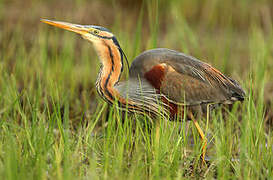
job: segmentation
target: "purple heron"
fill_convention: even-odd
[[[142,53],[135,58],[129,70],[129,77],[127,81],[119,82],[122,73],[124,69],[124,59],[128,63],[127,59],[116,38],[109,30],[103,27],[91,25],[81,25],[64,22],[41,19],[42,22],[80,34],[85,39],[93,43],[102,65],[96,84],[96,87],[99,94],[107,103],[113,104],[117,101],[118,106],[131,112],[148,113],[150,116],[163,115],[168,119],[172,120],[179,115],[184,118],[184,112],[186,112],[187,119],[192,119],[203,141],[202,152],[202,158],[204,162],[207,140],[202,130],[195,119],[206,113],[208,105],[216,106],[222,104],[230,104],[236,101],[244,101],[245,92],[236,81],[224,75],[219,71],[210,65],[195,58],[173,50],[162,48],[148,50]]]

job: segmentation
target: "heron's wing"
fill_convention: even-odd
[[[130,69],[130,74],[134,76],[139,73],[143,78],[148,79],[149,82],[172,102],[191,105],[206,103],[212,103],[229,102],[242,99],[244,95],[244,92],[237,82],[228,77],[225,76],[220,72],[208,64],[204,63],[193,57],[168,49],[153,49],[155,50],[146,51],[135,59]]]
[[[160,88],[160,92],[164,94],[171,101],[184,104],[191,105],[214,102],[216,103],[225,101],[230,100],[232,95],[226,87],[224,80],[220,79],[216,80],[215,75],[211,77],[206,72],[199,70],[195,69],[194,67],[186,66],[182,64],[175,65],[175,69],[170,65],[166,65],[164,78],[162,80]]]

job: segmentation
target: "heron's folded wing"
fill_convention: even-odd
[[[170,65],[170,64],[166,67],[164,79],[162,81],[160,91],[162,93],[170,99],[168,100],[176,102],[189,105],[193,105],[205,103],[221,103],[219,102],[227,103],[237,99],[234,98],[236,93],[236,91],[240,91],[241,89],[238,90],[237,84],[232,80],[221,73],[209,65],[204,63],[203,67],[198,68],[185,64],[174,63]]]

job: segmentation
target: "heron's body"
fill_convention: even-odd
[[[149,104],[149,107],[155,107],[157,113],[159,107],[153,104],[158,104],[159,98],[167,106],[172,119],[178,112],[182,113],[181,108],[188,106],[191,111],[199,111],[193,113],[201,113],[207,110],[207,105],[212,104],[216,105],[221,104],[229,104],[237,100],[243,100],[244,96],[244,93],[240,86],[235,81],[230,78],[225,76],[220,72],[208,64],[201,62],[195,58],[173,50],[163,48],[159,48],[146,51],[139,55],[133,62],[130,68],[129,79],[128,81],[122,82],[113,87],[118,89],[123,98],[133,99],[136,101],[144,99],[146,104]],[[135,96],[143,98],[136,99]],[[146,96],[155,98],[145,98]]]
[[[117,102],[119,106],[127,110],[135,112],[148,112],[153,115],[165,115],[170,114],[171,119],[179,113],[181,108],[188,107],[192,111],[202,112],[208,104],[217,104],[232,103],[238,100],[243,100],[245,93],[238,83],[234,80],[223,75],[222,73],[206,63],[202,62],[195,58],[173,50],[162,48],[150,50],[144,52],[135,58],[129,70],[129,80],[120,83],[119,80],[124,68],[124,59],[126,58],[116,38],[110,31],[105,28],[96,26],[72,24],[58,21],[42,20],[43,22],[81,34],[82,37],[92,42],[102,64],[101,70],[97,80],[96,86],[99,94],[110,104]],[[204,134],[198,125],[196,121],[194,121],[202,138],[204,138]],[[190,119],[195,119],[192,115]]]

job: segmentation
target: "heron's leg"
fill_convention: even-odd
[[[199,125],[197,121],[194,117],[192,113],[193,112],[189,112],[189,115],[193,122],[203,142],[202,149],[202,160],[205,164],[205,158],[207,143],[207,138],[206,138],[204,133],[200,126]]]

